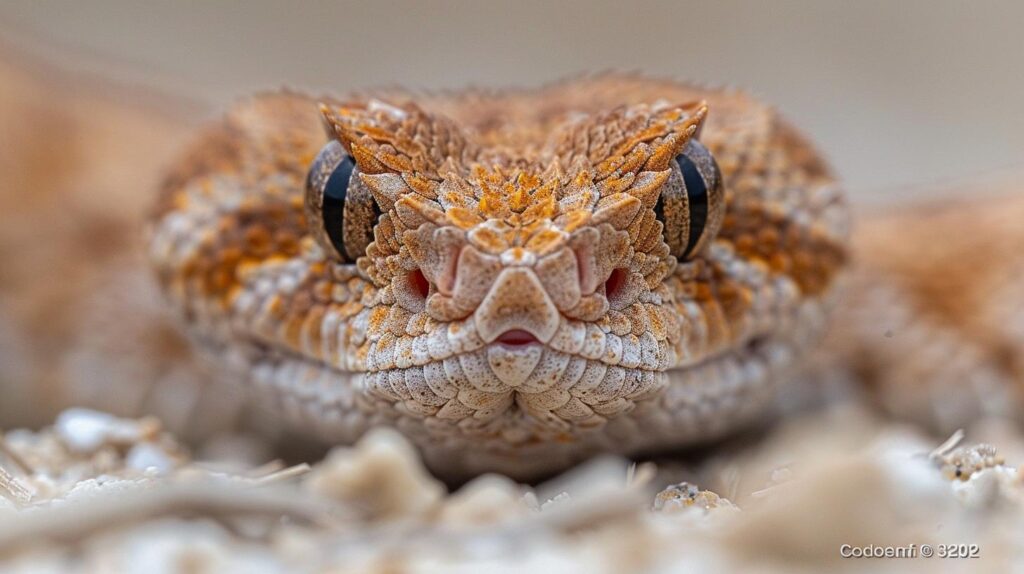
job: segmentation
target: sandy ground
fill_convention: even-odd
[[[843,407],[791,419],[753,447],[727,452],[686,469],[696,480],[664,487],[655,465],[632,466],[617,459],[599,460],[537,487],[522,486],[497,475],[483,476],[450,493],[424,470],[411,447],[398,434],[381,429],[350,448],[339,448],[311,468],[270,463],[256,467],[194,458],[152,419],[129,420],[80,409],[63,412],[51,429],[9,432],[0,443],[0,564],[5,572],[636,572],[1003,571],[1019,568],[1024,486],[1016,462],[1024,448],[1021,434],[993,424],[984,432],[1006,448],[1010,460],[988,445],[958,446],[958,435],[940,447],[905,427],[881,423],[857,408]]]

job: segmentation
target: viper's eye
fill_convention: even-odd
[[[711,153],[695,139],[691,139],[672,167],[672,173],[663,188],[655,209],[656,216],[664,225],[664,236],[672,254],[682,261],[690,259],[699,253],[716,237],[721,225],[725,209],[720,170]]]
[[[329,255],[340,261],[353,262],[359,257],[365,254],[366,248],[373,239],[373,229],[381,213],[370,192],[358,177],[358,167],[338,141],[332,140],[320,150],[310,167],[306,184],[305,207],[310,229],[316,239]]]

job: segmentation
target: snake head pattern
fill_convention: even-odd
[[[845,208],[830,175],[813,150],[768,108],[744,96],[631,77],[585,79],[533,92],[423,96],[384,93],[342,101],[289,94],[265,95],[240,106],[204,139],[168,179],[154,222],[150,252],[163,284],[204,347],[218,352],[218,363],[232,366],[287,424],[329,441],[351,441],[373,424],[393,424],[417,441],[435,468],[453,472],[497,469],[520,475],[557,468],[595,451],[625,452],[682,445],[722,434],[763,411],[772,389],[820,329],[835,278],[844,261]]]

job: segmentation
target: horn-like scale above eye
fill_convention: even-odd
[[[676,157],[671,174],[664,186],[655,207],[656,216],[664,225],[663,232],[671,253],[681,261],[689,260],[703,251],[718,234],[724,215],[725,205],[720,170],[709,150],[696,140],[692,138],[681,154]]]
[[[358,177],[358,167],[338,141],[332,139],[320,151],[310,166],[306,184],[305,206],[307,218],[311,233],[328,255],[341,262],[353,262],[359,257],[365,254],[366,248],[373,239],[373,229],[380,215],[380,211],[370,192]]]

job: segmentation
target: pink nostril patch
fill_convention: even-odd
[[[613,270],[606,282],[605,286],[606,296],[610,299],[616,297],[625,285],[628,279],[629,273],[626,269],[618,268]]]
[[[409,272],[409,281],[415,291],[424,299],[428,296],[430,285],[423,273],[419,269]]]
[[[502,333],[494,342],[512,346],[520,346],[539,342],[537,338],[531,333],[527,331],[519,329],[514,329]]]

